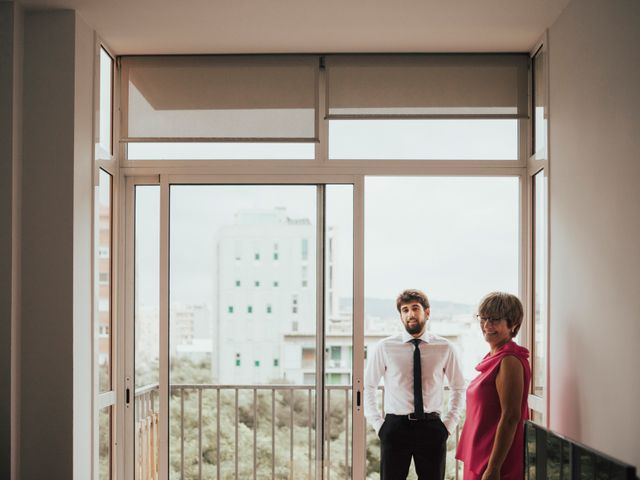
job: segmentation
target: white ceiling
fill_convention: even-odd
[[[26,8],[67,8],[77,10],[87,23],[97,31],[115,54],[206,53],[293,53],[374,52],[505,52],[528,51],[568,4],[570,0],[22,0]]]

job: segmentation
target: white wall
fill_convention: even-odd
[[[24,112],[22,255],[21,381],[22,385],[21,440],[20,446],[22,478],[26,480],[48,478],[91,479],[91,416],[92,386],[91,283],[92,135],[93,33],[73,11],[30,12],[25,15]]]
[[[550,256],[550,429],[640,467],[640,415],[637,410],[640,397],[640,244],[640,3],[636,0],[573,0],[550,29]]]
[[[73,385],[74,448],[73,450],[74,480],[87,479],[92,467],[93,428],[90,421],[93,407],[94,364],[93,347],[94,342],[92,281],[93,281],[92,257],[94,179],[93,174],[93,150],[94,146],[93,121],[94,55],[94,32],[77,13],[73,13],[75,20],[75,56],[74,60],[75,74],[74,123],[73,229],[73,350],[74,354]],[[93,425],[98,425],[95,418]]]

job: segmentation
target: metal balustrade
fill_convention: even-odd
[[[158,440],[159,418],[156,406],[158,405],[159,388],[156,384],[146,386],[136,390],[134,408],[136,430],[135,431],[135,450],[136,454],[135,469],[135,478],[139,480],[158,480]]]
[[[265,466],[258,461],[258,424],[261,419],[268,422],[267,429],[270,433],[270,464],[266,469],[271,479],[282,478],[282,472],[278,473],[277,459],[288,458],[285,467],[288,479],[313,479],[315,474],[315,385],[223,385],[201,384],[175,384],[170,386],[171,414],[170,436],[173,442],[179,442],[179,468],[174,470],[179,479],[190,478],[230,478],[231,471],[223,477],[222,465],[225,461],[229,464],[229,458],[222,458],[222,435],[221,424],[225,414],[230,414],[233,432],[224,432],[233,441],[232,478],[245,480],[265,478]],[[351,415],[352,387],[348,385],[327,385],[325,389],[326,410],[325,421],[325,480],[331,480],[333,468],[339,463],[350,472],[351,465],[351,446],[352,434]],[[136,390],[135,397],[136,432],[135,453],[135,480],[158,480],[158,405],[159,387],[155,383]],[[303,427],[306,431],[306,471],[300,471],[294,460],[296,445],[294,441],[294,430],[298,429],[298,436]],[[240,444],[241,414],[252,413],[245,421],[252,422],[251,458],[248,462]],[[215,472],[203,473],[204,444],[202,436],[214,437]],[[287,456],[276,450],[276,423],[281,424],[285,418],[289,435]],[[195,456],[185,448],[185,440],[188,432],[193,438],[192,428],[186,426],[194,421],[189,416],[196,416],[196,449]],[[207,409],[215,411],[203,425],[203,399],[207,395]],[[245,465],[252,464],[252,473],[250,477],[240,476],[241,461]],[[295,412],[296,402],[300,406],[305,403],[306,418],[301,427],[300,412]],[[335,458],[338,439],[343,442],[344,458]],[[332,422],[332,414],[336,410],[346,412],[338,423]],[[196,403],[196,412],[187,413],[185,406],[186,402]],[[260,406],[266,407],[270,416],[261,417],[258,412]],[[197,471],[186,472],[186,468],[197,464]],[[461,477],[456,460],[455,479]],[[459,432],[457,427],[454,440],[457,447]],[[226,411],[222,403],[224,396],[228,405]],[[334,479],[344,480],[333,472]],[[171,457],[170,461],[175,467],[176,459]],[[276,415],[276,409],[280,409],[280,416]],[[384,387],[378,387],[381,394]],[[258,475],[259,468],[263,473]]]

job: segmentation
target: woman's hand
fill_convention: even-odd
[[[500,480],[500,476],[499,471],[493,470],[488,470],[487,468],[481,478],[481,480]]]

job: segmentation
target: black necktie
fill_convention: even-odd
[[[422,383],[421,362],[419,346],[421,341],[420,339],[414,339],[410,341],[415,345],[413,358],[414,390],[414,415],[416,419],[424,419],[425,417],[423,404],[422,387]]]

